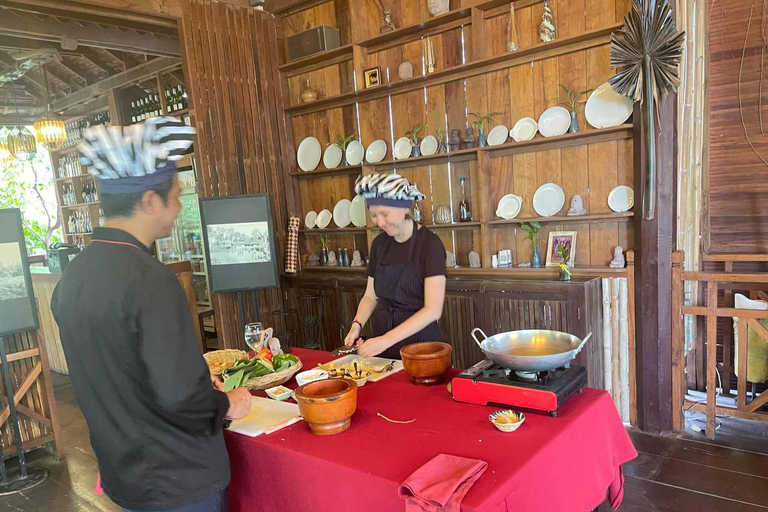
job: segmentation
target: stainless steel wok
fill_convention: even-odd
[[[554,370],[567,364],[579,353],[592,335],[591,332],[582,340],[575,336],[564,332],[545,330],[521,330],[502,333],[489,337],[479,328],[474,328],[471,333],[472,337],[486,356],[494,362],[506,368],[517,371],[545,371]],[[478,332],[482,335],[483,341],[478,340],[476,336]]]

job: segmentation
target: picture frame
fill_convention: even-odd
[[[549,233],[546,257],[546,267],[558,267],[562,261],[556,250],[557,246],[561,243],[565,243],[567,247],[570,244],[569,257],[569,261],[565,263],[570,267],[573,267],[575,262],[577,231],[554,231]]]
[[[200,198],[200,214],[211,293],[223,293],[275,288],[279,287],[279,277],[271,203],[269,194],[246,195],[206,198]]]
[[[38,316],[22,223],[21,211],[15,207],[11,209],[0,209],[0,337],[21,332],[37,330],[39,326]]]
[[[370,68],[371,69],[364,70],[365,88],[374,87],[380,85],[380,67]]]

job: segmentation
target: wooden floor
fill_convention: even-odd
[[[768,512],[768,429],[751,422],[726,422],[718,431],[716,443],[706,442],[701,434],[692,433],[677,437],[652,436],[635,431],[629,432],[640,455],[637,459],[625,465],[626,484],[624,501],[619,510],[625,512]],[[43,512],[113,512],[121,510],[105,496],[96,496],[93,492],[97,471],[97,464],[89,442],[87,428],[74,397],[69,377],[54,374],[54,384],[66,455],[59,461],[43,449],[29,454],[32,465],[48,468],[50,478],[39,486],[23,493],[0,498],[0,511]],[[603,504],[599,512],[608,512],[610,508]]]

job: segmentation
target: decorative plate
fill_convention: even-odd
[[[346,152],[347,161],[349,165],[360,165],[362,162],[365,154],[365,150],[362,144],[358,141],[352,141],[347,145]]]
[[[506,142],[509,133],[509,129],[503,125],[498,125],[492,129],[489,133],[487,137],[487,142],[489,146],[495,146],[500,145]]]
[[[371,143],[367,148],[365,158],[368,163],[377,163],[382,161],[386,155],[387,151],[387,145],[384,140],[378,139]]]
[[[561,187],[553,183],[547,183],[538,188],[533,197],[533,207],[537,214],[543,217],[550,217],[555,215],[563,208],[565,201],[565,195]]]
[[[341,149],[338,145],[334,143],[329,145],[326,149],[323,158],[323,163],[326,169],[334,169],[338,167],[342,160],[343,154]]]
[[[367,218],[365,201],[363,197],[356,195],[352,200],[350,206],[350,219],[354,226],[359,228],[366,227]]]
[[[394,159],[406,159],[411,155],[412,151],[412,141],[406,137],[402,137],[397,140],[394,147],[393,154]]]
[[[436,138],[432,135],[428,135],[423,138],[420,144],[420,150],[421,154],[425,156],[429,156],[434,155],[437,151],[438,146],[438,142]]]
[[[497,206],[496,215],[501,218],[506,219],[513,219],[520,213],[523,200],[521,197],[514,194],[507,194],[501,198]]]
[[[312,229],[316,227],[317,225],[317,219],[318,215],[315,211],[311,211],[306,214],[305,219],[305,225],[307,229]]]
[[[538,131],[545,137],[550,137],[563,135],[568,131],[571,120],[569,111],[561,106],[555,106],[544,111],[540,117],[538,123]]]
[[[322,149],[319,141],[314,137],[306,137],[300,144],[297,150],[297,161],[300,168],[306,172],[316,169],[322,156]]]
[[[633,109],[633,104],[632,100],[615,92],[607,81],[592,92],[586,103],[585,110],[585,115],[587,120],[590,125],[598,129],[622,125],[632,115]]]
[[[510,135],[515,141],[520,142],[531,140],[533,139],[538,131],[538,124],[533,118],[525,117],[518,121],[510,132]]]
[[[631,187],[622,185],[614,188],[608,195],[608,204],[612,211],[617,212],[625,212],[630,210],[634,205],[634,193]]]
[[[329,225],[332,218],[332,215],[330,211],[324,208],[318,215],[316,221],[317,227],[321,229],[325,228]]]
[[[344,228],[348,226],[351,222],[350,215],[350,210],[351,202],[347,199],[341,199],[335,206],[333,212],[333,219],[335,224],[340,228]]]

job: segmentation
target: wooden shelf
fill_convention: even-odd
[[[332,169],[318,169],[313,171],[301,172],[296,172],[290,173],[290,176],[300,180],[304,179],[319,178],[333,176],[362,174],[363,165],[357,165],[355,166],[349,166]]]
[[[73,181],[75,179],[79,179],[88,178],[92,179],[94,178],[92,175],[88,174],[80,174],[82,175],[67,177],[62,178],[58,178],[54,181],[59,182]]]
[[[201,276],[205,276],[208,275],[204,272],[192,272],[193,275]]]
[[[313,235],[336,234],[346,233],[351,234],[364,234],[368,228],[322,228],[324,229],[316,228],[311,229],[300,229],[299,232],[308,235]]]
[[[353,45],[345,45],[333,49],[317,53],[310,56],[287,63],[279,66],[279,70],[289,77],[327,67],[351,60],[353,59]]]
[[[366,164],[365,167],[377,170],[387,168],[395,168],[399,169],[429,165],[436,165],[451,162],[458,162],[475,160],[478,148],[466,149],[428,156],[413,157],[399,160],[389,160],[371,164]]]
[[[356,103],[403,93],[503,69],[522,64],[588,49],[600,45],[609,43],[611,34],[622,27],[624,23],[618,23],[607,27],[572,37],[539,44],[513,52],[474,61],[435,72],[431,74],[397,82],[365,89],[361,91],[343,94],[318,100],[309,104],[296,105],[285,109],[286,113],[297,116],[344,106]]]
[[[462,230],[475,229],[481,226],[482,222],[454,222],[446,224],[422,224],[422,226],[427,228],[431,230],[439,229]],[[380,228],[373,226],[375,227],[368,227],[367,230],[382,231]]]
[[[634,216],[634,212],[630,211],[626,212],[576,216],[561,216],[543,217],[506,219],[482,222],[483,225],[496,226],[502,226],[519,224],[531,222],[548,223],[560,224],[569,223],[585,223],[608,222],[626,222],[631,221]]]
[[[86,236],[90,236],[94,233],[91,232],[87,232],[89,233],[71,233],[64,235],[67,237]]]
[[[180,110],[169,113],[164,114],[170,117],[182,117],[189,114],[190,110],[188,108]]]
[[[319,266],[306,266],[306,265],[301,268],[301,272],[308,271],[323,271],[327,272],[329,271],[333,272],[338,271],[347,272],[362,273],[366,270],[366,266],[356,267],[349,267],[339,266],[333,267],[317,265]]]
[[[75,205],[62,205],[61,208],[63,210],[69,209],[73,209],[89,207],[91,206],[100,204],[100,200],[96,202],[86,203],[79,203]]]
[[[76,152],[77,152],[78,146],[74,145],[69,147],[50,152],[53,153],[58,157],[65,156],[71,153]]]
[[[332,1],[333,0],[301,0],[292,2],[284,2],[273,0],[264,8],[269,12],[270,12],[276,16],[285,17],[295,14]]]
[[[500,268],[480,268],[458,267],[447,269],[449,277],[454,276],[488,277],[509,276],[517,276],[525,278],[538,279],[550,277],[557,280],[559,273],[558,267],[544,267],[540,268],[522,267]],[[573,278],[586,277],[590,278],[608,275],[614,276],[626,274],[626,268],[620,269],[615,269],[608,267],[572,267]],[[363,273],[367,267],[339,267],[317,266],[302,266],[301,272],[335,272],[339,271],[357,273]]]

